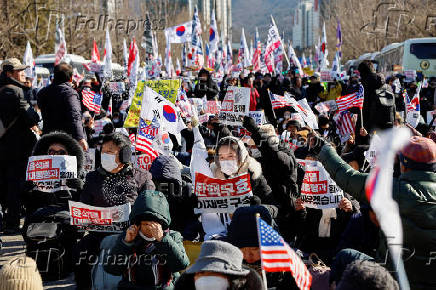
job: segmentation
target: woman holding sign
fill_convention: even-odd
[[[222,180],[228,180],[248,173],[250,177],[250,184],[253,195],[250,202],[256,204],[262,203],[269,204],[276,204],[271,193],[271,189],[267,183],[262,173],[261,165],[253,158],[249,154],[242,141],[232,136],[222,138],[219,142],[216,151],[215,161],[210,165],[206,160],[208,154],[198,127],[198,120],[193,118],[194,143],[191,164],[191,175],[194,177],[193,182],[195,185],[195,174],[200,173],[206,176]],[[201,218],[204,231],[205,231],[205,240],[214,239],[218,239],[227,235],[227,227],[231,220],[230,215],[223,213],[203,213]]]

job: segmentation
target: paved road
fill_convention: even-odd
[[[0,253],[0,267],[4,264],[9,260],[13,258],[18,257],[21,255],[25,255],[25,244],[23,240],[21,235],[0,235],[0,239],[3,241],[3,245],[2,249]],[[56,281],[50,282],[44,282],[44,289],[75,289],[74,278],[72,273],[70,276],[63,280]]]

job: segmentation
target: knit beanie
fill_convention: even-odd
[[[42,279],[38,271],[37,266],[34,260],[28,257],[19,257],[8,261],[2,268],[0,271],[0,290],[42,290],[43,286]]]

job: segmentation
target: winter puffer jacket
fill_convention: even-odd
[[[16,164],[21,163],[26,163],[36,142],[36,138],[30,128],[37,124],[35,113],[24,98],[23,90],[27,89],[24,85],[12,78],[7,78],[4,71],[0,76],[0,119],[5,127],[10,127],[6,133],[0,138],[0,162],[12,162]]]
[[[68,210],[68,200],[78,200],[82,189],[85,177],[84,164],[84,153],[78,142],[69,135],[62,132],[52,132],[41,137],[33,148],[32,156],[47,155],[49,147],[53,144],[58,143],[64,146],[68,152],[68,155],[76,157],[78,178],[67,180],[67,185],[72,190],[61,190],[54,192],[44,192],[34,189],[34,185],[33,182],[27,182],[24,197],[26,208],[26,215],[28,216],[33,213],[36,209],[48,206],[56,205],[60,206],[66,210]]]
[[[44,125],[43,130],[44,134],[54,131],[63,131],[69,134],[71,134],[74,139],[79,140],[84,139],[86,136],[84,132],[82,120],[82,114],[79,96],[77,92],[66,82],[59,84],[54,83],[47,87],[42,89],[38,93],[37,98],[38,98],[37,102],[42,114]]]
[[[114,174],[106,171],[101,167],[87,174],[85,184],[81,195],[80,196],[80,201],[86,204],[99,207],[110,207],[124,204],[128,202],[133,204],[137,196],[138,187],[134,178],[132,169],[130,165],[123,168],[120,172]]]
[[[436,172],[420,171],[413,170],[408,172],[402,173],[398,178],[394,178],[392,187],[394,200],[398,203],[403,229],[404,238],[403,246],[406,250],[405,255],[411,256],[404,260],[404,264],[408,279],[410,283],[411,289],[432,289],[436,288],[436,263],[434,260],[434,250],[436,247]],[[332,147],[328,145],[324,145],[319,155],[319,159],[332,178],[337,184],[342,189],[360,201],[366,201],[365,190],[365,184],[368,174],[360,173],[353,169],[340,158]],[[381,236],[378,250],[377,248],[376,258],[384,261],[387,253],[386,238]]]
[[[145,191],[140,193],[133,206],[130,216],[131,223],[137,223],[141,221],[148,220],[158,221],[161,224],[164,231],[164,236],[161,242],[156,241],[148,242],[138,235],[133,242],[127,243],[124,241],[125,233],[120,234],[115,246],[111,250],[111,255],[122,263],[108,263],[104,265],[104,269],[109,273],[115,275],[123,275],[123,279],[118,286],[126,290],[135,286],[145,289],[173,289],[175,280],[180,276],[178,272],[186,268],[189,264],[189,260],[186,254],[183,244],[183,239],[180,233],[168,229],[171,222],[168,203],[166,199],[162,193],[157,191]],[[129,258],[136,254],[136,264],[132,264]],[[125,257],[125,259],[119,259],[118,257]]]

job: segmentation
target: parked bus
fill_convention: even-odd
[[[381,50],[380,54],[375,57],[375,61],[378,63],[378,67],[377,71],[390,74],[407,70],[414,70],[418,72],[422,72],[425,77],[436,77],[436,37],[432,38],[421,38],[409,39],[401,43],[392,43]]]

